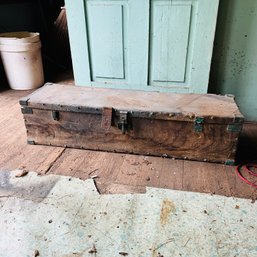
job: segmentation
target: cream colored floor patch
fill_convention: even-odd
[[[139,257],[152,257],[195,256],[212,257],[257,256],[257,204],[252,204],[250,200],[229,198],[204,194],[152,188],[147,188],[146,194],[108,195],[99,195],[92,180],[83,181],[78,179],[68,177],[51,175],[41,177],[32,172],[21,178],[15,177],[16,172],[0,172],[0,256],[7,257],[34,256],[73,257],[87,256],[118,257],[126,256]]]

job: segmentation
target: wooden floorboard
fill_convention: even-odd
[[[55,161],[63,150],[62,148],[53,147],[35,146],[27,145],[26,140],[26,132],[19,104],[18,102],[19,98],[30,93],[27,91],[15,91],[9,90],[0,93],[0,101],[1,103],[0,112],[0,166],[1,170],[5,170],[24,169],[31,170],[39,172],[46,172],[54,161]]]
[[[35,171],[42,174],[56,174],[72,176],[83,179],[94,178],[97,186],[101,193],[144,193],[146,186],[207,193],[229,196],[257,199],[257,190],[242,182],[235,174],[235,168],[217,164],[179,160],[164,158],[92,151],[72,149],[65,149],[60,147],[38,146],[27,145],[26,140],[26,132],[18,101],[20,97],[27,95],[29,91],[15,91],[9,90],[0,93],[0,99],[1,103],[0,110],[0,170],[5,170],[24,169],[30,171]],[[250,134],[253,139],[254,131],[251,126]],[[246,142],[243,146],[247,148]],[[247,135],[246,131],[243,135]]]

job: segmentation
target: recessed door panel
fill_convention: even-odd
[[[103,1],[99,2],[95,1],[88,1],[87,8],[87,15],[89,50],[91,65],[90,64],[91,70],[92,80],[95,81],[100,78],[117,79],[125,79],[124,60],[125,56],[124,49],[124,6],[121,4],[108,1]]]
[[[151,76],[150,81],[167,82],[184,82],[186,74],[186,67],[190,28],[191,14],[191,4],[171,4],[171,1],[153,1],[152,9],[151,26],[152,31],[150,36],[151,52],[150,50],[151,60],[150,67],[151,73],[150,71]]]
[[[89,85],[97,87],[104,87],[185,93],[207,93],[209,77],[219,0],[75,0],[65,0],[66,5],[73,62],[75,81],[77,85]]]

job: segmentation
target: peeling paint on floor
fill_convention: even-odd
[[[257,204],[252,204],[250,200],[233,198],[197,193],[151,188],[147,188],[146,194],[106,195],[99,195],[92,180],[83,181],[75,178],[54,175],[40,176],[32,172],[22,177],[15,177],[16,172],[0,172],[0,256],[6,257],[33,256],[76,257],[100,257],[131,256],[136,257],[205,256],[217,257],[222,256],[257,256]]]

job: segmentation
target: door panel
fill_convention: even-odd
[[[89,48],[91,64],[91,72],[93,81],[95,81],[99,78],[124,79],[125,77],[125,70],[124,59],[125,55],[124,42],[124,12],[123,8],[124,6],[120,3],[117,4],[113,3],[107,4],[103,2],[98,3],[94,1],[88,1],[87,8],[88,35],[89,41]]]
[[[191,3],[179,4],[171,4],[171,1],[153,1],[152,9],[151,22],[150,47],[150,55],[151,59],[150,64],[150,86],[155,82],[173,82],[185,82],[187,56],[189,33],[190,33],[191,11]]]
[[[219,0],[76,0],[66,0],[66,5],[75,81],[77,85],[89,85],[97,87],[105,87],[131,89],[151,91],[160,91],[184,93],[206,93],[208,88],[209,76],[216,22]]]

